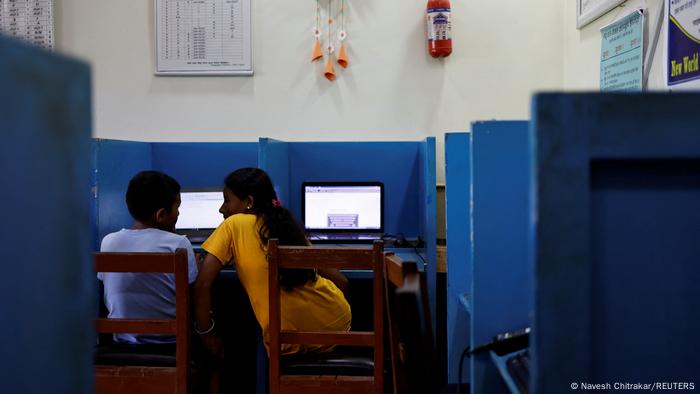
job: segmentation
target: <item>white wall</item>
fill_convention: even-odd
[[[564,90],[589,90],[598,91],[600,87],[600,59],[601,41],[600,28],[612,22],[617,18],[636,6],[645,3],[647,10],[647,26],[649,39],[653,35],[657,21],[656,17],[658,11],[663,10],[664,0],[628,0],[593,22],[585,26],[580,31],[576,27],[576,0],[567,0],[563,11],[564,19],[565,44],[564,51]],[[663,59],[666,46],[665,37],[665,30],[666,26],[662,24],[656,49],[649,73],[648,90],[664,90],[665,79],[664,81]]]
[[[400,1],[347,0],[349,68],[338,72],[338,79],[331,84],[321,76],[323,63],[309,63],[316,2],[312,0],[252,0],[254,77],[154,77],[154,23],[153,0],[73,0],[55,2],[57,49],[87,59],[93,66],[95,137],[152,141],[255,141],[260,136],[292,140],[417,140],[429,136],[437,136],[438,182],[444,182],[443,132],[469,129],[472,121],[490,119],[524,119],[529,117],[530,95],[536,91],[563,88],[563,2],[559,0],[467,0],[453,0],[453,54],[442,62],[426,55],[424,32],[424,1]]]

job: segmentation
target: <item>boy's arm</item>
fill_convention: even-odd
[[[333,282],[339,289],[343,294],[348,303],[350,299],[350,294],[349,283],[348,279],[337,269],[331,268],[318,268],[317,273],[321,276]],[[307,246],[312,246],[311,242],[307,238],[306,243]]]
[[[190,242],[187,238],[183,236],[179,245],[178,248],[182,248],[186,249],[188,261],[188,283],[193,284],[198,276],[199,267],[197,257],[194,252],[193,248]]]
[[[198,272],[202,270],[202,266],[207,255],[206,251],[201,253],[196,253],[195,255],[196,259],[196,263]]]
[[[345,275],[341,273],[338,269],[330,268],[319,268],[317,271],[319,275],[331,281],[340,289],[344,296],[347,301],[351,300],[350,299],[350,295],[349,282]]]

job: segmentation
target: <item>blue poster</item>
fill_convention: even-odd
[[[672,86],[700,78],[699,62],[700,44],[700,0],[668,0],[668,36],[667,77],[668,85]]]
[[[619,20],[601,28],[602,43],[601,48],[600,81],[600,89],[605,92],[618,91],[641,91],[643,87],[642,77],[643,63],[643,47],[644,15],[641,10],[637,10]]]

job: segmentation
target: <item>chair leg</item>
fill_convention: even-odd
[[[214,366],[216,367],[213,367],[209,374],[209,394],[218,394],[219,392],[220,374],[220,370],[219,366]]]

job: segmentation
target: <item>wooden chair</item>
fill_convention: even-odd
[[[427,294],[427,287],[424,273],[418,271],[416,263],[412,261],[404,261],[392,253],[387,253],[384,260],[387,318],[393,389],[393,393],[412,394],[439,392],[435,370],[436,360]]]
[[[98,334],[107,333],[160,334],[172,334],[176,336],[175,352],[153,350],[158,346],[144,345],[121,346],[117,345],[98,346],[95,369],[95,392],[99,394],[124,393],[132,394],[147,393],[171,393],[183,394],[188,392],[189,375],[190,324],[188,269],[187,255],[185,249],[179,249],[174,253],[95,253],[95,272],[146,273],[174,273],[176,285],[176,319],[119,319],[97,318],[96,325]]]
[[[314,394],[321,393],[335,394],[342,393],[382,393],[384,384],[383,313],[383,242],[375,241],[372,248],[347,247],[319,247],[279,246],[276,239],[271,239],[268,244],[270,256],[269,269],[269,314],[270,318],[269,335],[270,344],[269,353],[269,394],[292,393]],[[354,331],[346,332],[315,332],[281,331],[279,270],[283,268],[323,268],[348,270],[373,270],[373,331],[365,332]],[[373,348],[372,366],[369,376],[351,376],[345,372],[347,366],[353,362],[339,358],[319,356],[317,360],[312,362],[306,373],[288,372],[305,370],[294,366],[285,365],[280,354],[282,343],[289,344],[318,344]]]

